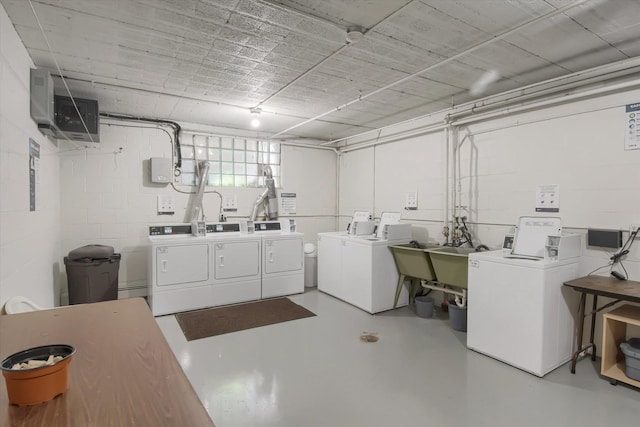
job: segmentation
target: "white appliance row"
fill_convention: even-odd
[[[152,313],[156,316],[204,308],[304,292],[303,234],[284,230],[271,221],[267,227],[262,223],[255,223],[256,232],[248,232],[241,223],[219,223],[206,225],[207,233],[204,237],[191,236],[190,225],[182,224],[150,227],[150,247],[148,267],[149,286],[148,298]]]
[[[398,279],[398,273],[389,245],[407,243],[411,240],[411,224],[400,224],[408,230],[404,236],[394,240],[386,240],[370,236],[363,237],[343,232],[318,233],[318,290],[340,299],[372,314],[392,309],[394,304],[395,292]],[[408,292],[404,286],[398,302],[398,306],[404,306],[408,304]]]

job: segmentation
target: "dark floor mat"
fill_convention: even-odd
[[[176,314],[176,318],[185,336],[188,341],[269,325],[314,316],[316,315],[305,308],[294,303],[287,298],[273,299],[228,306],[200,310]]]

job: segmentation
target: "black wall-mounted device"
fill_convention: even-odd
[[[618,230],[589,229],[588,229],[587,236],[587,245],[601,247],[617,249],[622,247],[622,231]]]
[[[58,129],[62,132],[70,139],[80,141],[88,141],[99,142],[99,113],[98,102],[95,100],[76,98],[72,99],[68,97],[55,95],[55,112],[54,121]],[[80,116],[78,114],[79,110]]]

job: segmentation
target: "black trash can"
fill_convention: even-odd
[[[115,253],[113,247],[102,245],[89,245],[72,250],[64,259],[68,280],[68,286],[69,304],[75,304],[90,303],[117,299],[118,287],[118,273],[121,254]]]

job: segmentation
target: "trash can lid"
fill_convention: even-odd
[[[311,243],[305,243],[303,248],[305,254],[311,254],[315,252],[316,251],[316,247],[315,244]]]
[[[87,245],[73,250],[69,252],[68,257],[69,260],[89,259],[103,259],[110,258],[114,252],[114,248],[110,246],[93,244],[91,245]]]
[[[632,358],[640,359],[640,338],[632,338],[625,342],[621,343],[620,346],[621,351],[627,356],[634,357]]]

